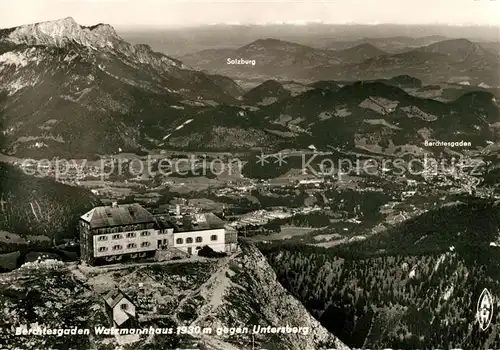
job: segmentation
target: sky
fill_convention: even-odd
[[[190,1],[186,0],[7,0],[0,0],[0,29],[31,23],[73,17],[80,25],[92,25],[98,23],[108,23],[119,29],[140,28],[180,27],[222,23],[233,24],[257,24],[283,22],[298,23],[308,21],[343,24],[347,23],[370,24],[384,23],[405,24],[447,24],[462,25],[469,24],[500,26],[500,0],[327,0],[323,1],[307,0],[300,1],[268,0],[247,1],[237,0],[212,1],[204,0]]]

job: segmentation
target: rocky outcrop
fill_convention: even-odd
[[[0,302],[3,306],[0,322],[0,343],[3,349],[25,348],[27,343],[33,349],[57,348],[62,344],[70,344],[79,349],[116,349],[120,339],[110,334],[97,334],[95,327],[110,328],[110,321],[105,313],[103,297],[113,287],[119,287],[136,304],[136,317],[139,328],[173,329],[173,334],[157,334],[141,335],[139,340],[130,345],[135,349],[153,349],[196,348],[229,350],[258,349],[266,348],[290,350],[339,349],[349,349],[323,327],[307,312],[303,305],[280,285],[273,270],[259,250],[252,245],[242,245],[240,252],[220,260],[194,258],[176,261],[95,268],[79,266],[49,260],[25,264],[17,270],[0,275]],[[18,327],[25,329],[45,329],[68,328],[89,329],[89,334],[65,334],[54,336],[14,335]],[[254,327],[260,327],[261,332],[253,334]],[[269,331],[263,334],[262,329]]]
[[[10,32],[1,39],[17,44],[37,45],[63,47],[74,42],[84,45],[98,48],[111,47],[121,40],[111,26],[102,24],[92,27],[81,27],[72,17],[51,21],[35,23],[12,28]]]
[[[7,31],[4,35],[0,35],[0,40],[19,45],[54,47],[63,48],[73,44],[81,45],[93,49],[105,50],[119,52],[127,56],[134,56],[139,62],[144,63],[151,64],[157,67],[173,66],[184,69],[188,68],[179,61],[162,54],[154,52],[148,45],[141,44],[137,45],[133,45],[126,42],[117,34],[113,27],[108,24],[99,24],[89,27],[81,26],[71,17],[66,18],[52,21],[42,22],[15,27]]]
[[[200,299],[197,317],[191,322],[190,326],[209,327],[213,329],[222,329],[226,327],[243,330],[248,329],[251,334],[259,325],[263,330],[267,327],[289,327],[291,333],[277,333],[273,334],[259,333],[250,335],[245,333],[237,334],[223,334],[220,339],[233,344],[237,338],[239,344],[246,344],[250,338],[256,347],[267,348],[273,348],[280,344],[278,348],[289,349],[349,349],[329,332],[316,320],[309,314],[302,304],[289,293],[278,281],[275,273],[265,258],[255,246],[244,244],[240,254],[227,260],[202,286],[192,299]],[[227,320],[233,320],[229,325]],[[293,333],[293,328],[299,331]]]

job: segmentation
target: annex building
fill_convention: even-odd
[[[155,257],[158,251],[179,251],[189,255],[194,255],[204,246],[208,246],[217,252],[231,253],[236,251],[237,239],[235,234],[227,232],[225,226],[225,221],[211,213],[181,214],[179,208],[176,212],[159,216],[155,216],[139,204],[121,204],[113,203],[112,205],[95,207],[80,217],[79,224],[81,259],[91,265],[116,262],[121,260],[151,258]]]

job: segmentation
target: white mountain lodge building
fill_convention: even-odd
[[[114,262],[125,258],[129,259],[150,258],[154,257],[157,251],[172,250],[178,250],[190,255],[196,254],[205,244],[217,252],[231,253],[235,251],[237,241],[236,234],[226,232],[224,221],[212,213],[194,214],[183,214],[155,216],[138,203],[120,205],[113,203],[112,205],[96,207],[80,217],[79,224],[81,259],[91,265]]]

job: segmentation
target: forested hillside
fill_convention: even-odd
[[[475,318],[477,303],[483,289],[487,288],[496,299],[500,294],[500,249],[497,244],[499,239],[499,204],[494,201],[461,196],[454,201],[424,213],[384,232],[372,235],[361,241],[337,246],[329,249],[309,246],[286,244],[277,245],[263,244],[261,248],[276,272],[281,283],[291,292],[332,332],[352,348],[401,348],[405,349],[446,348],[500,348],[495,326],[481,332]],[[494,313],[493,324],[500,324],[500,316]]]
[[[499,348],[500,343],[494,326],[484,332],[480,331],[475,316],[478,299],[483,289],[488,288],[494,297],[500,295],[500,284],[498,264],[500,253],[497,247],[458,249],[451,248],[445,253],[386,255],[360,259],[342,258],[329,249],[283,245],[261,247],[277,274],[280,282],[300,300],[326,328],[336,335],[349,346],[359,348],[401,348],[405,349],[460,348],[472,349],[489,348]],[[495,313],[492,325],[500,323],[500,315]],[[500,306],[497,300],[495,308]]]
[[[51,238],[72,238],[76,232],[76,225],[79,217],[100,202],[91,192],[85,189],[58,183],[50,179],[27,175],[10,165],[0,163],[0,229],[25,236],[30,235],[39,235]]]

